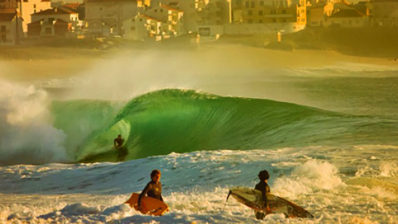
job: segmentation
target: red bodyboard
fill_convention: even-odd
[[[140,212],[143,214],[146,214],[156,216],[160,216],[162,215],[169,210],[168,205],[164,203],[164,202],[151,197],[143,196],[141,199],[141,210],[138,210],[138,202],[139,194],[137,193],[132,193],[131,197],[124,203],[131,205],[129,206]]]

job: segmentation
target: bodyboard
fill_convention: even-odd
[[[132,193],[131,197],[124,203],[131,205],[129,206],[140,212],[143,214],[147,214],[155,216],[160,216],[164,214],[164,213],[168,211],[168,205],[164,203],[164,202],[151,197],[143,196],[141,199],[141,210],[138,210],[138,202],[139,194],[137,193]]]
[[[267,194],[268,203],[272,213],[282,213],[286,216],[290,218],[298,217],[299,218],[313,218],[313,215],[307,211],[303,208],[283,198],[276,196],[272,194]],[[262,195],[261,191],[249,188],[243,187],[237,187],[231,189],[229,194],[239,202],[257,211],[267,213],[265,208],[263,206],[264,203],[262,199]]]

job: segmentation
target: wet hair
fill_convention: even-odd
[[[156,169],[152,171],[151,174],[151,178],[155,176],[156,174],[160,174],[161,173],[160,170]]]
[[[270,176],[267,170],[263,170],[259,172],[258,176],[261,181],[263,181],[269,179]]]

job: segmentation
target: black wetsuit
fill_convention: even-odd
[[[118,138],[120,137],[116,138],[115,137],[114,142],[115,148],[119,148],[122,147],[123,143],[124,143],[124,139],[122,138]]]
[[[124,161],[127,154],[127,149],[124,145],[123,147],[124,140],[123,138],[119,138],[119,137],[114,139],[114,145],[115,147],[118,152],[117,159],[117,161]]]
[[[264,202],[264,207],[265,209],[268,205],[268,202],[266,194],[269,193],[270,193],[270,189],[269,185],[265,182],[264,181],[260,181],[257,185],[256,183],[255,189],[261,191],[262,193],[262,198]],[[259,219],[263,219],[265,216],[266,215],[262,212],[256,212],[256,218]]]
[[[162,187],[161,182],[155,183],[154,181],[150,181],[146,186],[140,195],[138,199],[138,204],[139,206],[141,202],[141,198],[146,195],[147,195],[150,197],[157,199],[161,201],[163,201],[163,199],[161,195],[162,191]]]

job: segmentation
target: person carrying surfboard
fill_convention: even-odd
[[[162,193],[162,186],[160,181],[161,175],[161,174],[160,170],[156,169],[151,172],[151,181],[148,183],[139,196],[138,201],[138,210],[141,210],[141,200],[143,196],[146,196],[154,198],[163,202]]]
[[[266,209],[266,213],[261,212],[257,211],[256,212],[255,214],[257,219],[264,219],[265,215],[271,212],[266,194],[269,193],[270,193],[270,188],[267,182],[270,176],[267,170],[263,170],[259,172],[258,177],[261,180],[255,185],[255,189],[261,191],[262,195],[262,199],[264,202],[264,206]]]

